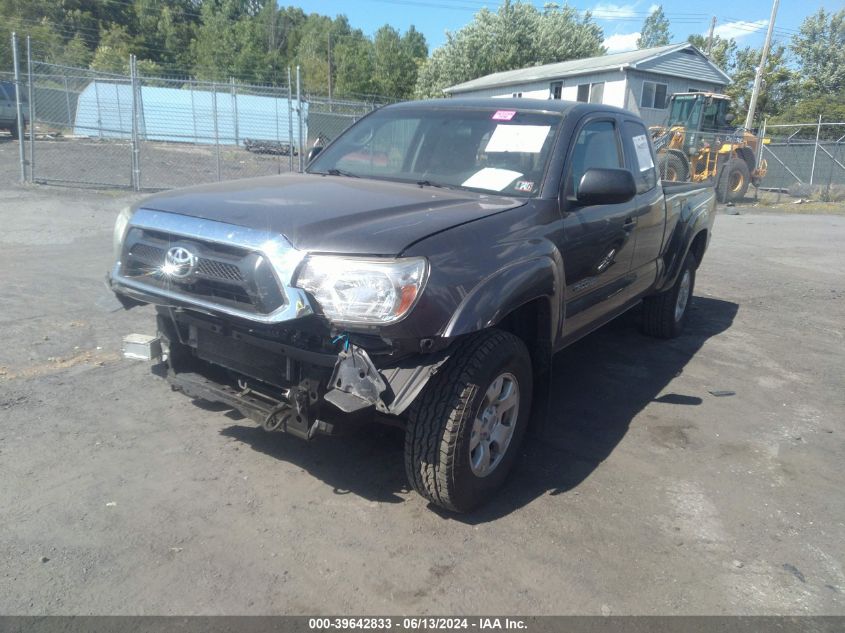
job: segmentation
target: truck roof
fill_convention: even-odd
[[[390,109],[413,109],[430,107],[439,109],[482,108],[486,109],[491,108],[552,112],[567,115],[573,114],[578,116],[592,112],[607,112],[620,113],[636,117],[635,113],[608,105],[550,99],[508,98],[445,98],[402,102],[386,106]]]

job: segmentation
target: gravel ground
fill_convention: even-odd
[[[405,486],[400,432],[373,427],[346,438],[319,438],[312,443],[262,432],[245,419],[193,403],[150,375],[147,366],[119,358],[122,335],[153,330],[152,310],[115,311],[101,280],[111,260],[111,225],[118,209],[132,198],[124,193],[16,185],[16,145],[0,140],[0,327],[0,614],[262,614],[303,613],[424,614],[845,614],[845,499],[842,492],[845,428],[843,328],[845,321],[845,216],[772,214],[761,208],[718,217],[711,249],[702,264],[688,333],[671,343],[642,337],[633,311],[557,356],[554,401],[547,439],[529,441],[501,498],[475,515],[457,517],[435,512]]]

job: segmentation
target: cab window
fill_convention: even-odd
[[[614,122],[609,120],[600,120],[587,123],[579,132],[570,160],[570,176],[567,180],[569,196],[573,198],[577,197],[578,187],[584,173],[591,168],[618,168],[622,167]]]
[[[623,122],[622,133],[627,166],[632,173],[637,184],[637,193],[644,193],[654,188],[657,183],[657,175],[654,163],[653,156],[646,129],[640,122],[627,120]]]

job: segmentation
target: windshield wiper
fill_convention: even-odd
[[[356,174],[343,170],[335,168],[331,168],[324,172],[320,172],[324,175],[342,176],[356,178],[360,178],[360,176]]]
[[[454,188],[451,186],[434,182],[427,180],[420,180],[415,182],[419,187],[429,186],[439,188]]]

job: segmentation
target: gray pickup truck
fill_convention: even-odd
[[[414,489],[435,504],[454,511],[468,511],[491,497],[506,479],[531,418],[534,386],[548,380],[552,354],[642,302],[642,327],[646,334],[666,338],[679,335],[686,321],[696,273],[710,239],[716,206],[712,187],[659,181],[648,130],[633,113],[601,105],[521,99],[453,100],[402,103],[377,110],[351,127],[310,160],[306,172],[208,185],[154,195],[121,212],[114,230],[115,263],[107,281],[124,305],[155,304],[161,356],[154,369],[189,397],[225,403],[272,431],[282,431],[307,439],[368,420],[404,427],[407,477]]]

